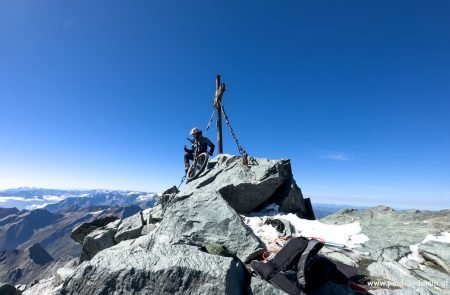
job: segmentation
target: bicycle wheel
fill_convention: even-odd
[[[206,153],[202,153],[196,157],[192,163],[188,171],[187,176],[187,181],[193,180],[194,179],[198,177],[204,170],[208,161],[209,155]]]

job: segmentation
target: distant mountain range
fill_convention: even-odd
[[[38,244],[35,244],[23,250],[12,250],[0,251],[0,281],[4,282],[8,282],[15,285],[19,284],[23,284],[44,278],[54,274],[58,268],[62,267],[71,258],[67,257],[58,261],[53,258],[43,247]]]
[[[79,256],[81,251],[81,245],[73,241],[70,237],[73,228],[83,223],[107,216],[115,216],[119,218],[125,218],[135,214],[145,208],[153,207],[158,195],[154,193],[125,191],[89,190],[62,190],[31,188],[19,188],[0,191],[0,281],[5,281],[15,284],[20,284],[28,282],[38,274],[51,274],[63,262]]]
[[[357,206],[341,204],[324,204],[320,203],[316,204],[312,203],[313,210],[317,219],[321,219],[333,214],[341,210],[350,208],[363,210],[368,208],[370,207]]]
[[[82,207],[95,206],[116,206],[114,205],[124,206],[134,204],[151,208],[158,194],[153,193],[130,191],[91,190],[63,190],[53,189],[31,188],[25,187],[5,190],[0,192],[0,207],[9,208],[15,207],[20,210],[24,209],[31,210],[45,207],[49,211],[54,212],[70,208],[74,206]]]
[[[30,211],[26,210],[18,211],[12,211],[8,209],[0,208],[0,215],[6,215],[4,211],[9,210],[9,214],[0,219],[0,251],[16,249],[22,250],[35,244],[38,243],[48,251],[51,256],[57,259],[65,255],[78,256],[81,250],[80,245],[74,242],[70,237],[71,232],[73,228],[82,223],[91,221],[97,218],[108,216],[116,216],[120,218],[124,218],[130,216],[139,212],[142,208],[136,205],[129,205],[125,206],[100,206],[80,208],[81,207],[75,207],[56,213],[51,212],[45,209],[37,209]]]
[[[80,208],[96,206],[118,206],[137,205],[143,208],[147,208],[152,207],[158,196],[156,193],[133,191],[88,190],[70,190],[48,189],[24,187],[0,191],[0,207],[11,208],[10,210],[34,209],[43,208],[51,212],[56,212],[70,210],[76,208]],[[360,207],[349,205],[326,204],[316,203],[312,203],[315,214],[318,219],[323,218],[345,208],[365,209],[369,207]],[[0,219],[3,218],[2,214],[7,214],[4,208],[0,213]]]
[[[70,236],[73,228],[83,223],[107,216],[115,216],[119,218],[126,218],[139,212],[143,209],[136,205],[116,206],[94,206],[81,208],[76,206],[62,210],[56,214],[45,209],[25,210],[20,211],[15,208],[0,208],[0,281],[15,284],[25,284],[52,274],[67,261],[79,256],[81,252],[81,245],[72,240]]]

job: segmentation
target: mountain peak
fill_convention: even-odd
[[[28,254],[29,258],[39,265],[43,265],[48,263],[54,260],[52,256],[38,243],[35,243],[27,249]]]

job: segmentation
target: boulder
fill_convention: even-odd
[[[273,285],[259,278],[254,276],[255,277],[251,277],[251,283],[250,287],[251,289],[249,293],[251,295],[283,295],[287,294],[283,291],[277,288]]]
[[[248,213],[262,208],[269,203],[275,203],[279,205],[282,211],[296,213],[300,216],[312,219],[314,215],[312,211],[308,213],[308,210],[300,190],[296,184],[293,178],[290,162],[288,159],[275,160],[260,158],[256,159],[256,164],[247,166],[242,163],[242,157],[224,154],[222,154],[210,160],[205,171],[196,179],[188,183],[186,187],[179,195],[188,195],[200,190],[203,191],[217,191],[229,204],[234,209],[239,213]]]
[[[92,259],[81,264],[70,278],[65,280],[60,294],[78,294],[82,292],[88,294],[124,294],[132,292],[136,294],[243,294],[248,286],[246,271],[241,261],[247,261],[262,252],[262,243],[240,217],[217,192],[199,192],[189,196],[178,196],[165,211],[164,217],[157,228],[147,234],[136,239],[126,240],[96,254]]]
[[[154,231],[157,227],[155,224],[149,224],[145,225],[142,229],[141,234],[142,236],[145,235],[149,234]]]
[[[117,228],[121,221],[117,220],[102,228],[98,228],[86,236],[84,239],[81,256],[80,257],[80,262],[86,261],[92,259],[97,253],[114,245],[117,244],[114,238],[117,232]]]
[[[407,255],[411,253],[411,251],[409,247],[398,245],[394,245],[396,246],[390,246],[382,249],[380,256],[377,261],[398,261],[402,258],[407,256]]]
[[[16,286],[15,286],[17,290],[18,291],[23,293],[27,288],[27,286],[23,284],[22,285],[20,284]]]
[[[153,240],[153,235],[147,235],[132,241],[128,240],[101,252],[90,261],[80,265],[71,278],[63,284],[60,294],[172,294],[242,294],[246,287],[244,268],[240,262],[233,258],[210,254],[200,251],[198,247],[182,244],[177,245],[157,242]]]
[[[259,254],[263,246],[262,242],[256,237],[252,231],[243,221],[240,217],[217,192],[199,192],[187,197],[185,196],[179,196],[176,202],[171,205],[165,212],[164,218],[160,224],[158,231],[167,241],[173,244],[184,243],[189,243],[204,246],[211,243],[217,243],[222,245],[229,251],[237,256],[241,261],[246,262],[250,259]]]
[[[154,207],[143,210],[142,212],[144,223],[145,224],[150,224],[154,223],[159,222],[162,220],[163,216],[162,206],[163,205],[159,204],[155,206]]]
[[[450,273],[450,243],[445,243],[433,241],[429,241],[418,246],[418,251],[425,259],[430,261],[442,268],[445,272]]]
[[[142,211],[139,212],[139,213],[124,219],[122,221],[118,227],[114,238],[117,243],[118,243],[125,240],[138,238],[141,234],[142,229],[145,223],[143,218]]]
[[[85,237],[96,229],[102,227],[103,227],[112,222],[118,219],[117,217],[113,216],[109,216],[101,218],[95,220],[91,222],[84,223],[73,229],[71,236],[72,239],[77,242],[81,244],[83,244],[84,240]]]
[[[382,282],[382,284],[390,284],[391,288],[385,289],[386,285],[377,287],[382,289],[370,291],[374,294],[448,294],[450,290],[449,279],[449,262],[450,244],[445,241],[445,232],[448,232],[449,224],[450,210],[432,211],[407,210],[397,211],[385,206],[379,206],[364,210],[346,209],[322,219],[321,222],[332,224],[344,224],[352,222],[359,222],[363,232],[370,239],[358,249],[352,249],[352,251],[339,251],[340,257],[336,257],[336,249],[331,253],[324,253],[330,257],[336,258],[349,265],[353,261],[361,272],[366,275],[374,282]]]
[[[173,196],[179,192],[179,189],[175,186],[173,186],[162,193],[159,197],[155,204],[155,206],[158,205],[162,205],[168,202]]]

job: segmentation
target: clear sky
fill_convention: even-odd
[[[31,186],[54,188],[99,188],[159,191],[178,183],[183,174],[183,148],[190,129],[194,126],[205,128],[211,114],[216,74],[220,73],[227,87],[223,102],[240,142],[254,157],[291,158],[294,175],[305,196],[317,203],[342,203],[360,205],[383,204],[401,208],[450,208],[450,1],[192,1],[0,1],[0,188]],[[227,132],[224,152],[238,153]],[[215,129],[206,134],[214,140]]]

